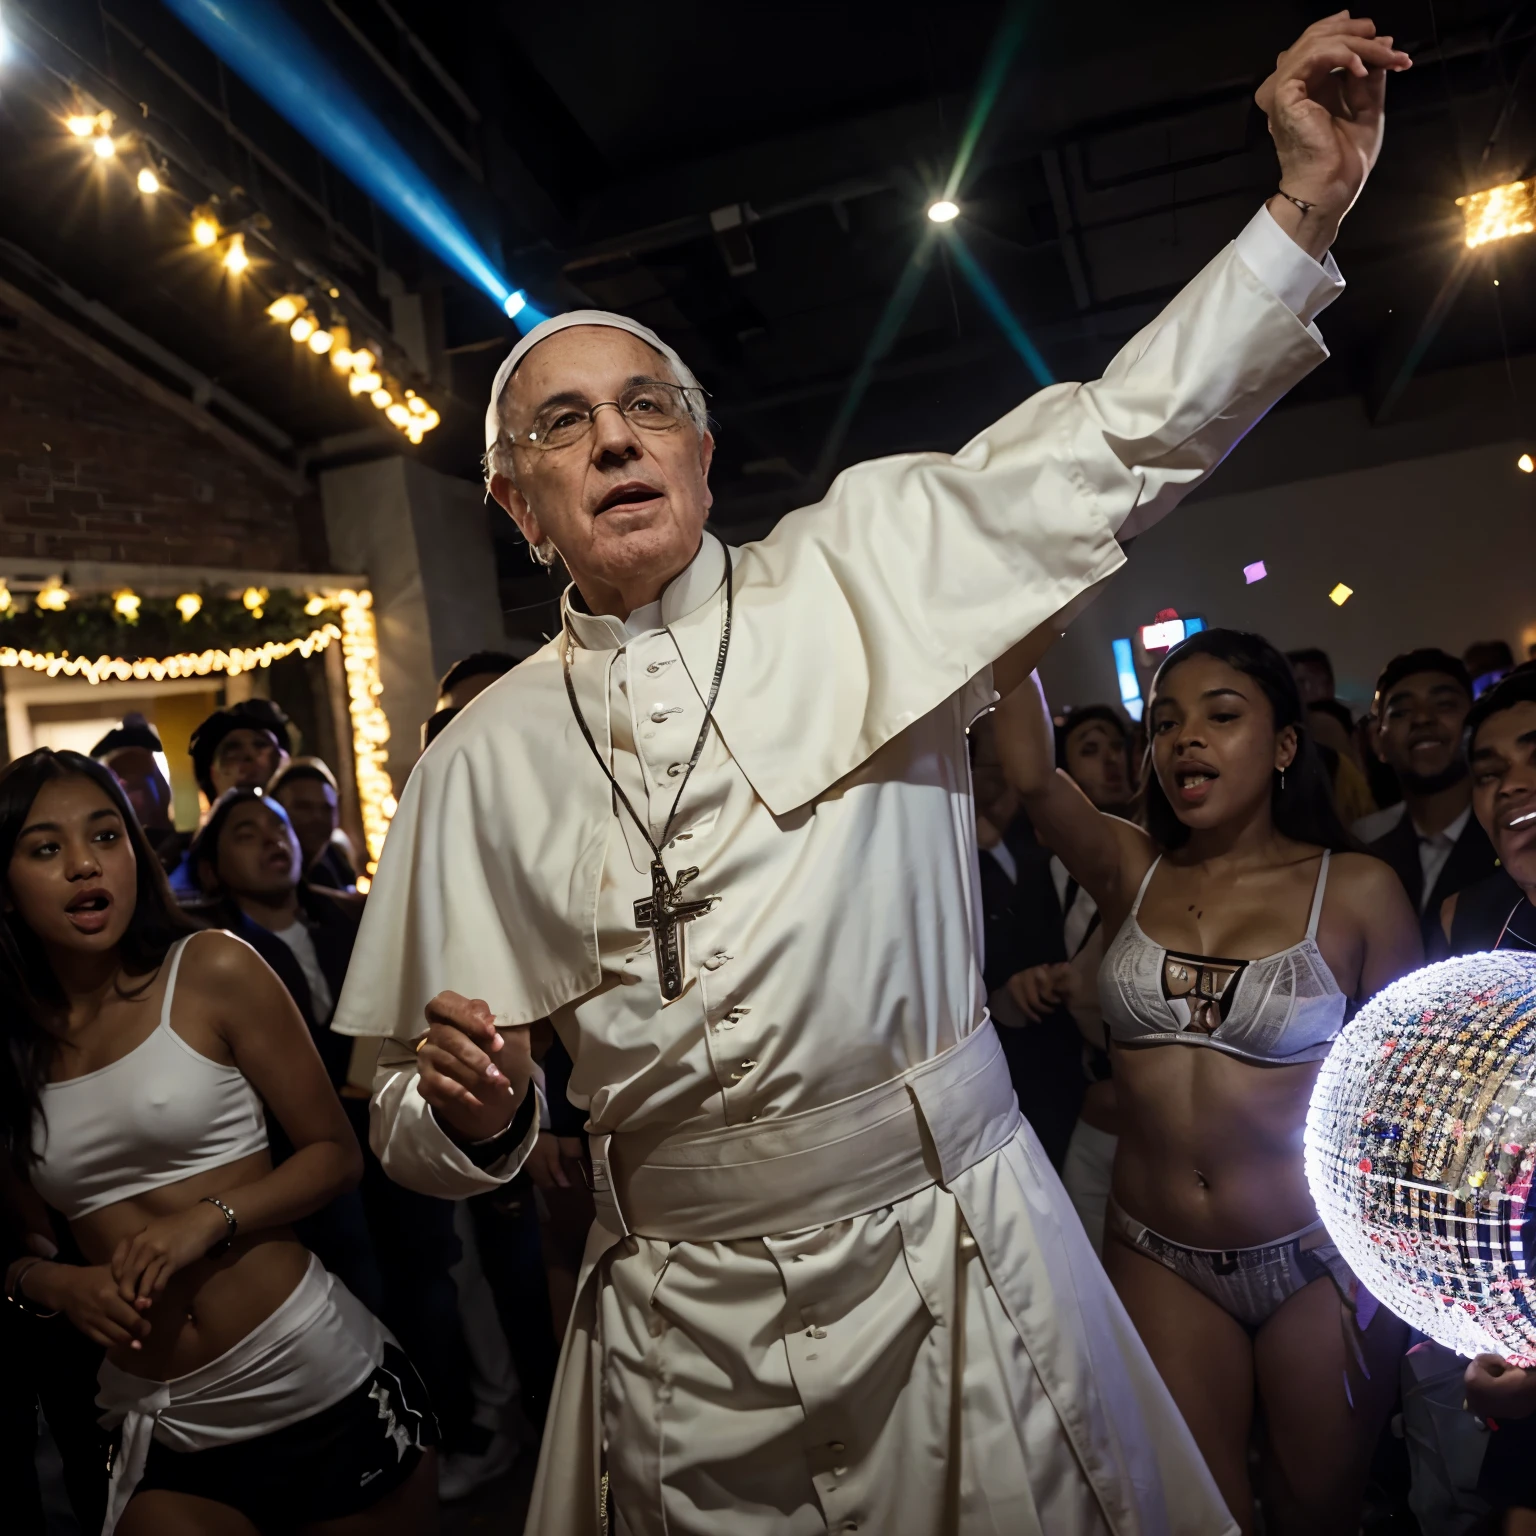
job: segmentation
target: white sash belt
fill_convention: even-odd
[[[730,1241],[827,1225],[888,1206],[936,1183],[945,1184],[1010,1141],[1022,1120],[1000,1044],[990,1019],[985,1018],[968,1037],[917,1067],[849,1098],[800,1114],[689,1135],[648,1139],[643,1131],[591,1136],[593,1182],[598,1221],[611,1232],[685,1242]]]
[[[323,1411],[360,1385],[379,1363],[386,1334],[372,1314],[311,1255],[309,1269],[286,1301],[224,1354],[188,1374],[163,1382],[135,1376],[104,1360],[99,1370],[97,1400],[102,1428],[123,1427],[113,1466],[103,1536],[111,1535],[143,1473],[152,1438],[179,1452],[198,1451],[264,1435]]]

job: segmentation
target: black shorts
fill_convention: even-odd
[[[343,1517],[364,1510],[403,1484],[414,1472],[424,1450],[438,1442],[438,1427],[424,1387],[414,1367],[399,1349],[386,1343],[382,1361],[369,1378],[341,1400],[310,1417],[261,1436],[197,1452],[177,1452],[153,1441],[136,1493],[161,1490],[196,1496],[232,1507],[272,1536],[306,1523]]]

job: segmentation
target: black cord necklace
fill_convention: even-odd
[[[682,924],[707,912],[718,898],[711,896],[682,900],[681,893],[700,874],[697,866],[679,871],[675,881],[667,875],[662,853],[679,810],[681,799],[707,739],[727,660],[733,620],[733,589],[731,561],[727,550],[725,576],[725,611],[718,656],[705,710],[703,723],[659,840],[651,838],[646,822],[640,817],[602,755],[581,710],[572,679],[572,639],[568,628],[562,653],[564,683],[573,714],[592,755],[653,854],[650,868],[652,895],[635,902],[635,927],[650,932],[655,945],[660,989],[665,1000],[676,999],[683,989]]]

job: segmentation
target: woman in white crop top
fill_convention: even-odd
[[[1001,704],[996,728],[1005,766],[1039,835],[1099,905],[1108,939],[1099,981],[1121,1120],[1103,1262],[1244,1532],[1252,1530],[1254,1499],[1247,1454],[1258,1407],[1263,1453],[1258,1491],[1270,1536],[1326,1536],[1356,1531],[1369,1458],[1394,1394],[1405,1328],[1360,1289],[1323,1230],[1304,1178],[1302,1137],[1312,1083],[1349,1007],[1421,962],[1416,921],[1388,866],[1349,848],[1285,658],[1259,636],[1219,630],[1198,633],[1167,656],[1152,683],[1144,828],[1098,811],[1055,765],[1050,722],[1036,677]]]
[[[413,1533],[435,1529],[435,1429],[418,1378],[376,1321],[293,1237],[290,1225],[354,1184],[362,1170],[358,1146],[299,1015],[282,985],[250,947],[224,933],[196,931],[177,906],[115,777],[79,754],[40,750],[0,773],[0,1030],[0,1127],[11,1172],[66,1217],[87,1265],[54,1263],[42,1235],[5,1272],[6,1303],[72,1323],[107,1350],[99,1381],[104,1427],[118,1430],[104,1534],[307,1532]],[[274,1170],[267,1144],[267,1113],[283,1126],[295,1153]],[[27,1190],[11,1190],[16,1205],[36,1207]]]

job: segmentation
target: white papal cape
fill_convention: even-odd
[[[1124,540],[1168,511],[1279,397],[1327,354],[1310,320],[1341,285],[1260,214],[1093,383],[1044,389],[953,455],[917,454],[866,464],[841,474],[825,499],[734,554],[735,625],[714,723],[666,852],[669,869],[699,868],[689,894],[719,897],[686,931],[687,985],[665,1004],[648,933],[636,928],[634,902],[650,894],[648,850],[615,806],[565,699],[558,638],[471,703],[417,764],[390,833],[333,1028],[410,1040],[439,989],[485,998],[506,1025],[550,1017],[575,1062],[570,1097],[588,1108],[598,1206],[544,1443],[527,1531],[542,1536],[806,1536],[831,1530],[889,1536],[1207,1535],[1236,1528],[1015,1101],[984,1006],[967,724],[992,701],[991,662],[1116,570]],[[658,604],[621,622],[565,607],[580,705],[619,781],[658,837],[699,729],[723,623],[725,548],[709,536]],[[374,1095],[373,1145],[392,1178],[434,1196],[465,1197],[512,1177],[532,1141],[482,1172],[446,1137],[421,1099],[409,1049],[386,1044]]]

